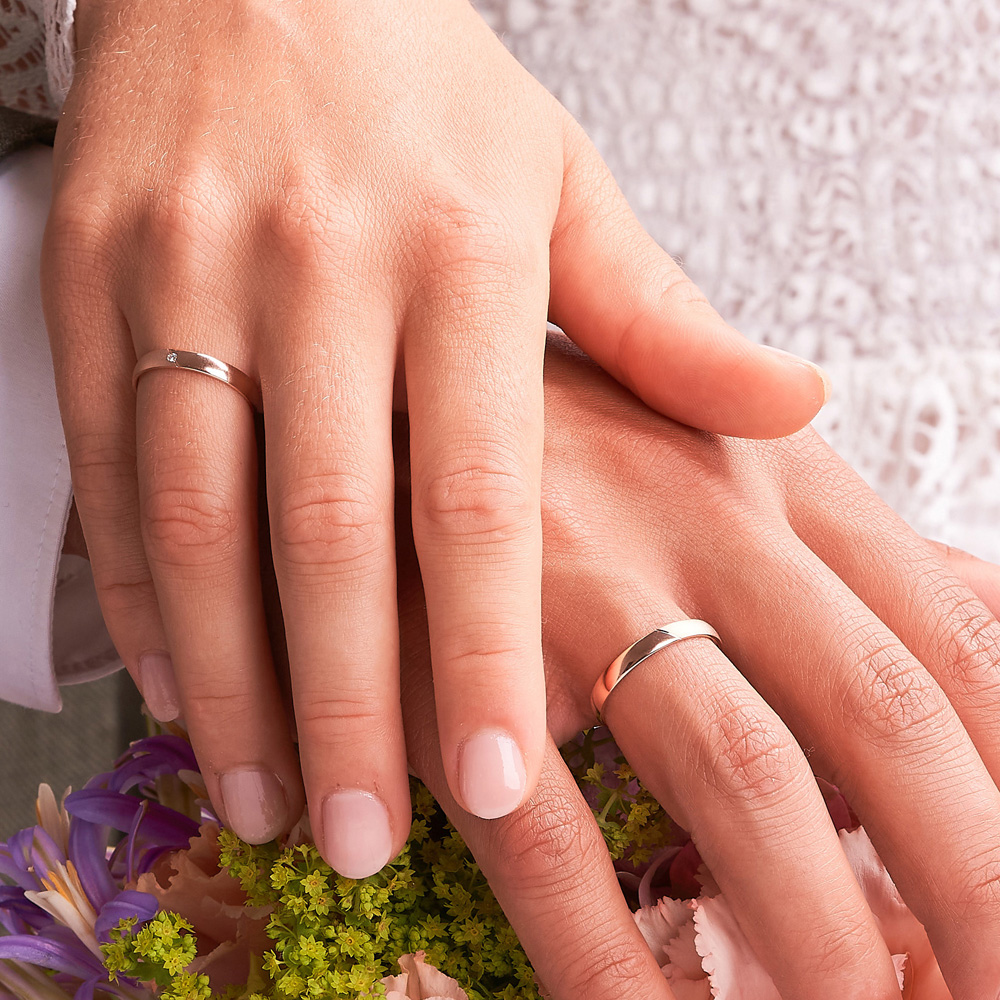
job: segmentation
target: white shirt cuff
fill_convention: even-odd
[[[42,235],[50,199],[52,150],[37,145],[0,161],[0,299],[0,489],[0,698],[29,707],[58,712],[61,706],[58,685],[100,677],[121,666],[99,612],[87,560],[60,555],[71,498],[70,472],[57,405],[51,359],[42,312],[38,277]]]

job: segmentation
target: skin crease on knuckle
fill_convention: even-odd
[[[932,745],[950,729],[958,725],[952,706],[931,676],[896,643],[871,633],[871,626],[861,625],[842,636],[845,646],[858,649],[853,671],[843,674],[831,694],[831,706],[839,709],[840,724],[892,752],[907,754],[912,752],[914,740],[922,740]]]
[[[461,537],[472,543],[515,538],[531,531],[536,514],[531,503],[528,485],[522,476],[495,466],[459,462],[451,464],[451,470],[437,473],[415,494],[414,519],[422,529],[434,536]]]
[[[388,498],[377,501],[373,490],[351,475],[334,473],[324,476],[314,475],[277,496],[271,519],[276,555],[298,573],[325,578],[370,571],[371,562],[378,557],[380,539],[386,535],[383,529],[390,515]]]

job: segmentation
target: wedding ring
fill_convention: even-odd
[[[137,386],[139,378],[145,373],[158,368],[190,370],[208,375],[232,387],[246,399],[257,413],[262,413],[262,394],[259,386],[251,377],[239,369],[213,357],[202,353],[173,349],[158,349],[144,354],[138,361],[133,371],[132,379],[133,389]]]
[[[595,684],[591,697],[591,703],[599,722],[603,723],[603,709],[607,698],[624,677],[644,661],[657,652],[679,641],[699,637],[709,638],[721,647],[721,639],[715,629],[703,620],[687,619],[657,628],[625,649],[607,668]]]

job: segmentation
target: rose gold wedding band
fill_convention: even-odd
[[[144,354],[138,361],[133,371],[132,379],[133,389],[137,386],[139,379],[144,373],[156,369],[182,369],[203,373],[232,387],[247,400],[257,413],[262,413],[262,394],[259,386],[252,378],[239,369],[211,356],[195,352],[173,349],[158,349]]]
[[[593,688],[591,702],[599,722],[603,723],[603,708],[610,694],[626,675],[655,653],[677,642],[690,638],[703,637],[711,639],[721,648],[720,636],[713,627],[703,620],[687,619],[659,627],[631,645],[618,656],[601,675]]]

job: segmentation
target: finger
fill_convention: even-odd
[[[237,392],[194,372],[153,370],[141,377],[137,395],[138,466],[143,533],[180,689],[186,723],[210,795],[225,824],[250,843],[264,843],[291,827],[304,805],[297,759],[280,706],[280,693],[271,661],[263,611],[258,563],[254,426],[251,408]],[[133,323],[142,349],[153,346],[153,329],[162,344],[188,350],[195,346],[232,359],[234,349],[187,342],[191,330],[209,327],[190,320],[197,307],[185,302],[187,323],[151,289],[148,315]],[[246,367],[243,357],[233,362]]]
[[[267,363],[273,371],[295,373],[271,385],[265,401],[268,409],[268,486],[273,556],[285,625],[302,767],[317,843],[329,864],[344,876],[361,879],[378,871],[403,848],[410,826],[410,803],[399,695],[398,629],[395,598],[395,558],[392,516],[391,390],[395,353],[395,323],[387,305],[381,301],[343,298],[331,309],[329,296],[317,298],[316,287],[330,287],[329,282],[294,283],[287,285],[287,305],[275,316],[278,330],[309,330],[314,346],[294,352],[275,350]],[[292,333],[278,342],[295,344]]]
[[[995,564],[979,558],[963,550],[933,540],[925,540],[954,575],[979,597],[995,618],[1000,618],[1000,569]]]
[[[46,231],[42,271],[43,297],[76,502],[101,610],[114,645],[153,715],[164,723],[178,717],[180,703],[155,591],[142,544],[136,471],[135,398],[130,381],[135,359],[130,330],[114,301],[109,278],[91,263],[85,267],[80,261],[78,228],[57,203],[52,209]]]
[[[1000,784],[1000,624],[979,597],[943,563],[942,557],[975,568],[988,583],[990,565],[965,554],[927,543],[869,490],[842,489],[828,493],[825,504],[808,519],[795,518],[806,542],[895,634],[938,682],[975,744],[995,783]],[[849,483],[858,481],[846,468],[837,481]]]
[[[441,757],[433,707],[426,622],[417,572],[407,570],[405,550],[401,558],[401,631],[404,651],[403,702],[409,750],[414,771],[425,781],[475,856],[519,938],[539,978],[554,1000],[618,1000],[623,997],[673,1000],[673,996],[629,912],[593,816],[551,740],[547,742],[538,784],[531,799],[515,812],[498,821],[483,821],[463,810],[449,792]]]
[[[681,422],[716,433],[759,438],[783,436],[800,429],[812,419],[829,395],[827,379],[819,368],[794,356],[749,342],[723,320],[677,264],[644,230],[599,154],[578,124],[566,115],[566,169],[559,210],[551,240],[551,297],[549,317],[595,360],[654,409]]]
[[[482,818],[496,818],[512,811],[530,794],[540,771],[545,735],[545,701],[541,646],[541,537],[540,482],[543,435],[542,388],[546,288],[543,253],[525,253],[505,261],[497,247],[512,242],[487,233],[447,252],[453,255],[410,305],[404,330],[411,441],[413,531],[426,595],[439,728],[450,789],[462,806]],[[501,355],[493,344],[507,344]]]
[[[1000,793],[943,689],[891,630],[824,564],[794,538],[773,546],[764,589],[757,573],[726,572],[697,597],[698,605],[731,635],[732,654],[746,676],[785,721],[803,746],[812,747],[815,771],[840,786],[863,823],[902,896],[924,926],[955,1000],[992,996],[1000,989],[1000,963],[994,945],[1000,931],[996,872],[1000,870],[1000,851],[995,834],[1000,808]],[[728,565],[723,544],[719,565]]]
[[[898,983],[890,956],[840,845],[809,765],[788,729],[710,640],[692,639],[664,648],[623,679],[607,699],[604,719],[639,778],[687,830],[730,904],[743,931],[782,996],[829,996],[861,998],[899,998]],[[638,614],[624,633],[639,637],[647,626],[637,624]],[[780,886],[783,905],[775,905],[775,886]]]

